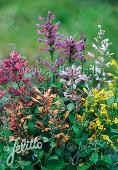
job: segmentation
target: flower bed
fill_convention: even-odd
[[[118,163],[117,155],[118,129],[118,94],[117,90],[118,86],[118,63],[113,59],[112,54],[109,49],[110,43],[108,38],[105,38],[105,32],[99,24],[98,29],[99,29],[97,37],[95,37],[91,52],[87,52],[86,47],[86,37],[82,32],[78,41],[75,36],[68,38],[58,32],[60,23],[54,23],[55,17],[51,12],[48,12],[48,16],[46,18],[38,17],[40,24],[36,24],[38,28],[37,32],[39,36],[38,40],[41,46],[40,50],[42,50],[47,53],[48,60],[37,57],[35,66],[31,67],[29,66],[27,61],[23,59],[19,53],[14,51],[10,54],[9,58],[3,60],[0,65],[0,107],[1,111],[0,118],[1,123],[0,126],[1,129],[0,134],[0,162],[1,170],[13,169],[54,170],[78,170],[105,169],[116,170]]]

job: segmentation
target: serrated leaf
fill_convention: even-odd
[[[93,152],[90,158],[90,160],[94,162],[96,164],[98,160],[98,153],[97,152]]]

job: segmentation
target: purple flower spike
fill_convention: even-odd
[[[58,31],[57,33],[60,24],[59,22],[54,24],[53,21],[55,18],[56,17],[52,14],[53,13],[49,11],[47,17],[45,18],[39,17],[38,19],[39,21],[43,21],[43,24],[37,24],[36,26],[38,27],[37,34],[39,35],[43,35],[44,37],[43,39],[42,37],[37,40],[40,42],[41,42],[45,43],[46,47],[47,50],[48,48],[48,51],[52,51],[51,50],[55,51],[55,49],[59,48],[57,49],[61,48],[61,37],[58,33]]]
[[[63,48],[67,57],[70,57],[68,58],[72,60],[70,61],[72,61],[78,58],[82,61],[84,61],[85,60],[83,54],[82,56],[82,52],[85,48],[85,39],[84,38],[79,41],[77,41],[74,39],[75,38],[71,36],[71,37],[65,39],[62,45]]]

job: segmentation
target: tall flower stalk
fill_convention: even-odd
[[[52,14],[53,13],[49,11],[47,17],[45,18],[39,17],[39,20],[45,22],[42,24],[37,24],[37,28],[38,26],[39,30],[37,30],[37,32],[39,35],[45,37],[43,38],[38,38],[38,41],[44,43],[45,45],[45,46],[44,50],[49,51],[51,59],[51,62],[54,63],[54,53],[56,49],[60,49],[61,47],[61,37],[59,33],[57,32],[59,28],[60,23],[59,22],[54,24],[53,21],[55,20],[55,16]],[[54,84],[55,80],[55,76],[56,75],[52,74],[52,81]]]

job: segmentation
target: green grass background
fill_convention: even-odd
[[[37,42],[36,23],[38,23],[37,19],[39,15],[45,16],[48,10],[52,10],[56,15],[56,20],[61,22],[60,32],[64,33],[66,35],[75,35],[79,36],[79,32],[84,32],[87,37],[87,50],[90,50],[91,45],[92,41],[98,30],[97,27],[98,24],[101,24],[106,31],[106,36],[109,37],[112,43],[111,50],[115,53],[114,58],[118,59],[118,0],[0,0],[0,58],[8,56],[10,49],[11,43],[15,44],[17,49],[25,56],[31,61],[36,57],[34,56],[40,55],[39,45]]]

